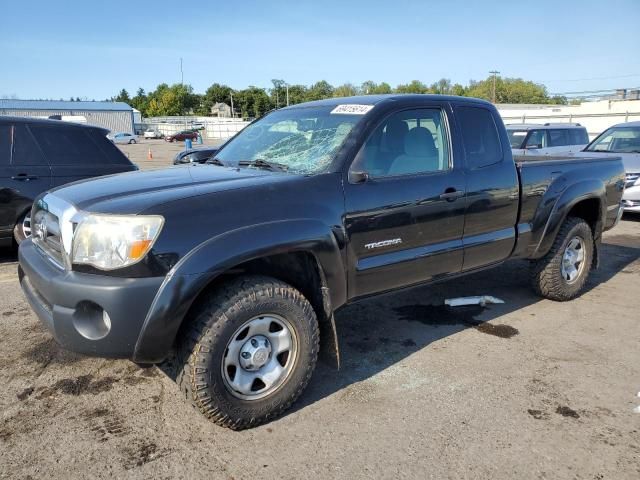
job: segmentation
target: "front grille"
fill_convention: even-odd
[[[61,269],[69,268],[69,260],[71,253],[71,243],[74,227],[73,218],[78,213],[73,205],[52,194],[46,194],[45,196],[37,200],[32,209],[31,224],[33,242],[49,260]]]
[[[46,210],[40,209],[37,205],[33,213],[31,222],[32,228],[32,234],[34,243],[60,267],[64,269],[64,249],[63,249],[59,219],[56,215]]]
[[[634,186],[635,182],[640,178],[640,173],[628,173],[626,174],[625,183],[625,188],[628,188]]]

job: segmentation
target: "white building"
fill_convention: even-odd
[[[0,99],[0,116],[22,116],[40,118],[54,118],[60,120],[99,126],[114,132],[134,133],[133,108],[124,102],[76,101],[23,100],[7,99]]]

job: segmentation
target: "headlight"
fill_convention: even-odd
[[[112,270],[128,266],[136,263],[142,259],[152,247],[162,228],[164,221],[163,217],[157,216],[87,214],[82,217],[76,228],[73,238],[72,263],[77,264],[87,264],[103,270]]]

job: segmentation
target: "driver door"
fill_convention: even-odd
[[[356,298],[415,284],[437,277],[460,272],[462,268],[463,252],[462,240],[465,209],[465,177],[463,168],[453,157],[449,141],[449,132],[445,104],[434,103],[422,108],[402,111],[390,115],[378,125],[363,146],[353,162],[349,183],[345,184],[346,228],[348,236],[349,286],[349,298]]]

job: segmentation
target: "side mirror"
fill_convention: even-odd
[[[368,172],[364,171],[350,171],[348,177],[349,182],[353,184],[355,184],[364,183],[368,181],[370,177]]]

